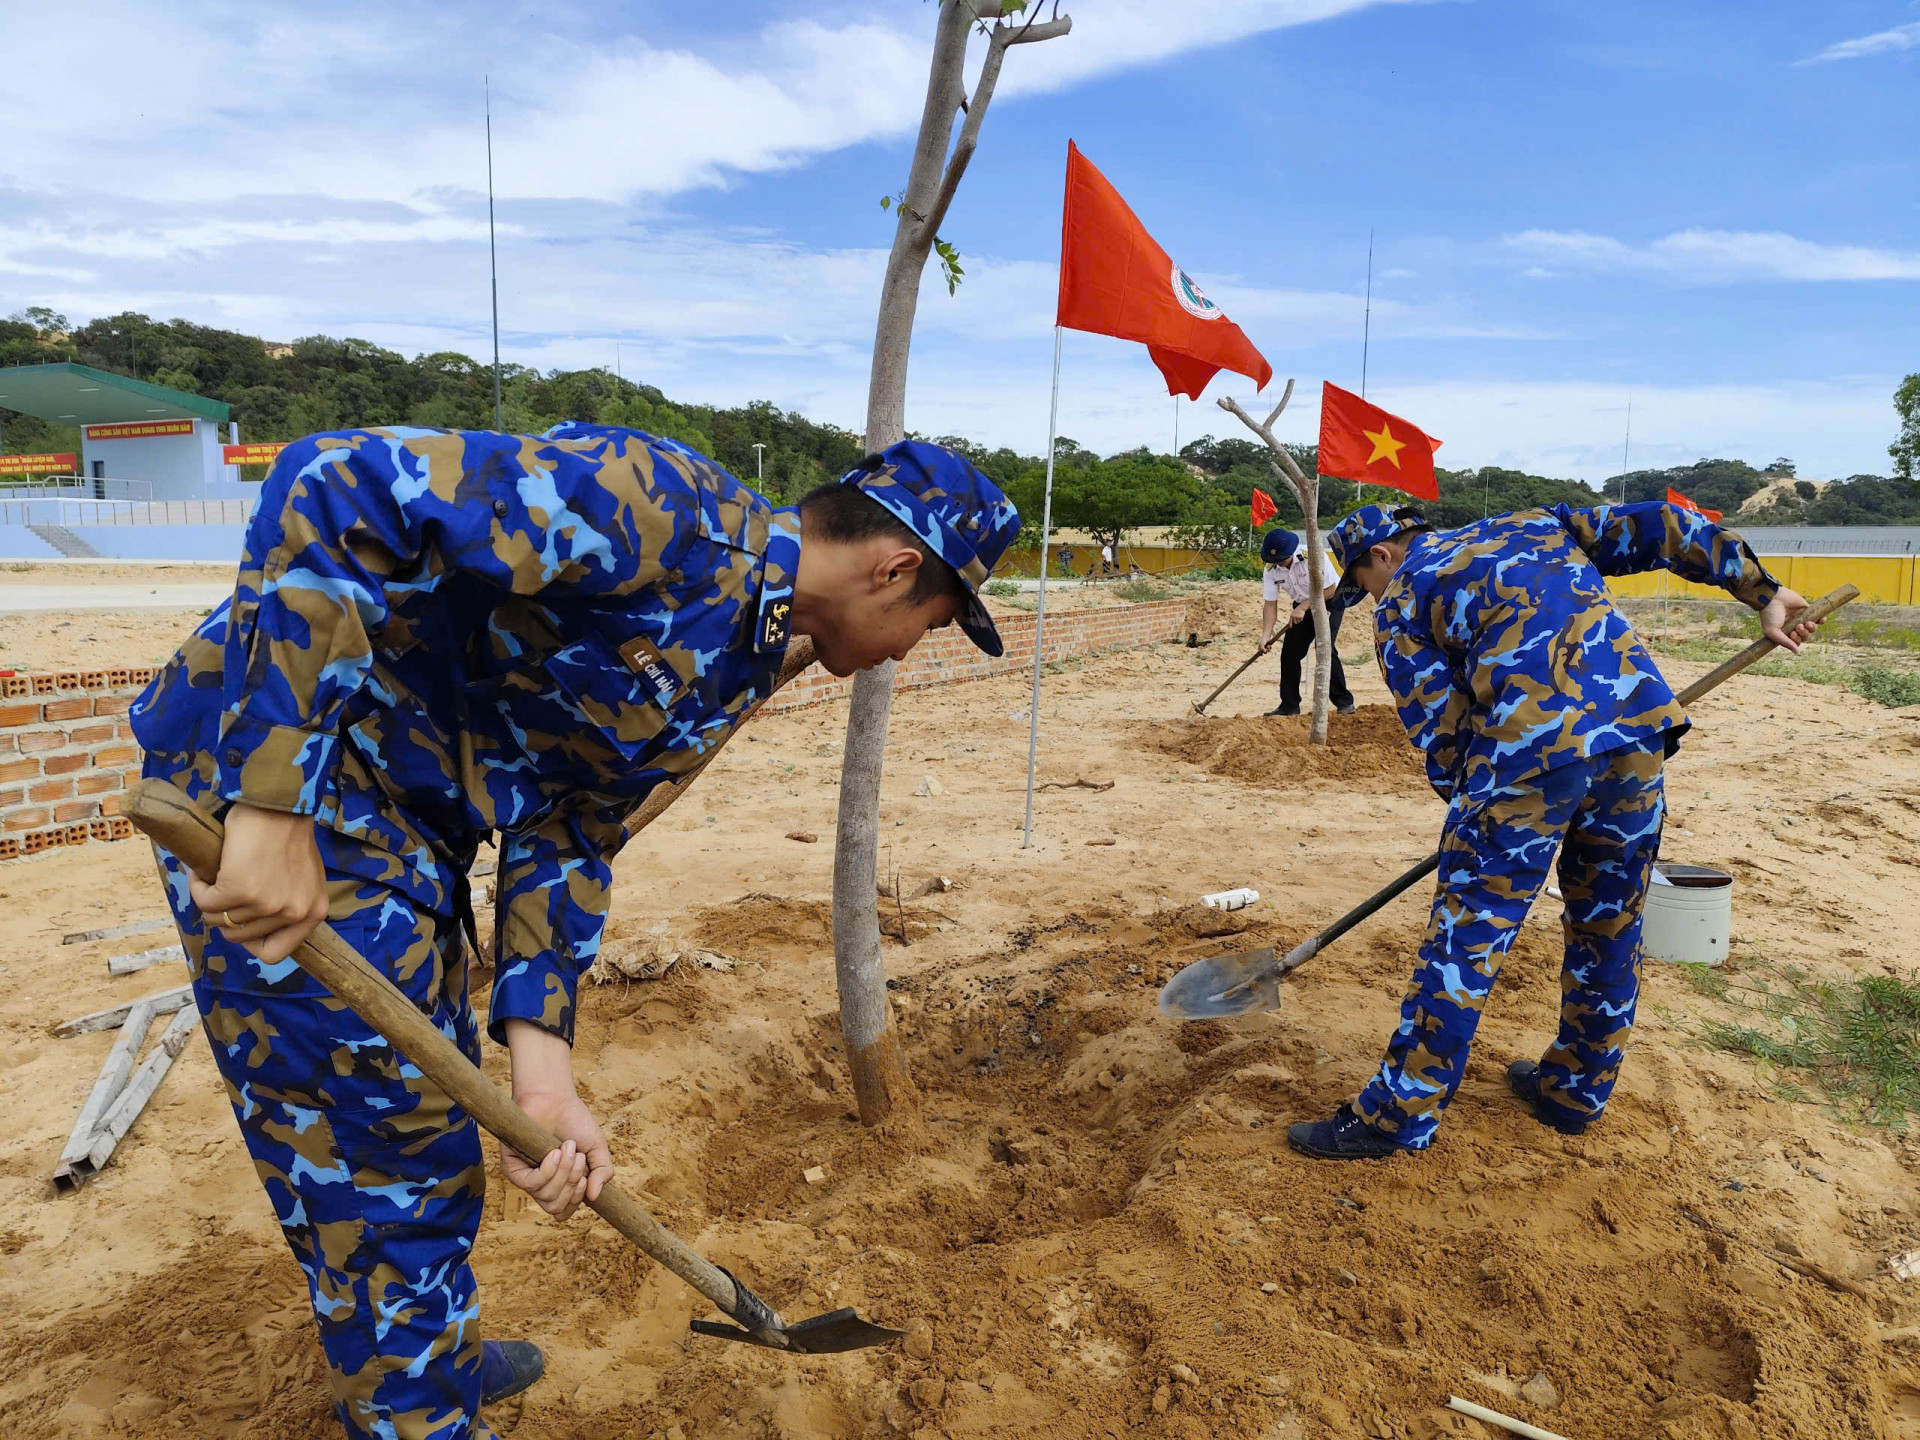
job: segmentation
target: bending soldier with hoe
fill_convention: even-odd
[[[1332,1159],[1367,1158],[1426,1148],[1460,1083],[1481,1009],[1556,853],[1565,907],[1565,959],[1558,1035],[1540,1060],[1512,1064],[1508,1084],[1541,1124],[1576,1135],[1601,1116],[1617,1079],[1637,1000],[1642,909],[1663,821],[1662,766],[1690,723],[1664,680],[1608,596],[1602,577],[1665,568],[1687,579],[1718,585],[1760,613],[1763,635],[1793,654],[1815,627],[1793,619],[1807,603],[1770,576],[1738,535],[1672,504],[1519,511],[1439,534],[1412,508],[1368,505],[1344,519],[1329,535],[1346,598],[1375,597],[1376,653],[1410,739],[1425,755],[1429,780],[1448,805],[1431,919],[1396,1030],[1375,1077],[1331,1118],[1290,1127],[1289,1142],[1308,1155]]]
[[[1307,555],[1298,535],[1289,530],[1273,530],[1262,539],[1263,609],[1260,648],[1264,653],[1274,641],[1281,599],[1290,604],[1282,641],[1278,706],[1269,715],[1292,716],[1301,713],[1301,682],[1303,658],[1317,641],[1310,609],[1314,580],[1310,575]],[[1338,714],[1352,714],[1356,706],[1336,647],[1345,606],[1339,600],[1340,577],[1330,557],[1323,555],[1323,572],[1318,582],[1325,596],[1331,657],[1329,699]]]
[[[477,1124],[288,957],[324,918],[477,1062],[476,1021],[467,996],[468,872],[482,839],[499,838],[491,1038],[509,1050],[514,1100],[564,1142],[548,1156],[501,1155],[505,1176],[560,1219],[598,1193],[614,1168],[606,1137],[575,1093],[571,1058],[576,982],[597,956],[623,820],[658,786],[688,775],[774,687],[792,635],[810,636],[819,664],[840,676],[907,654],[929,629],[957,621],[983,651],[1002,649],[977,592],[1019,528],[1014,506],[965,459],[934,445],[906,441],[779,510],[701,454],[627,429],[568,423],[537,437],[408,428],[310,436],[283,451],[262,490],[233,596],[206,619],[134,709],[147,775],[167,779],[225,819],[226,841],[216,882],[205,884],[164,852],[160,861],[208,1036],[258,1175],[308,1282],[340,1420],[351,1437],[451,1440],[491,1436],[479,1408],[537,1380],[545,1362],[530,1343],[482,1341],[469,1254],[481,1213],[485,1177]]]

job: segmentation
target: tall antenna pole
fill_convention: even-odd
[[[1365,312],[1363,318],[1363,365],[1360,394],[1365,399],[1367,384],[1368,355],[1370,340],[1370,322],[1371,276],[1374,242],[1374,232],[1370,227],[1367,267]]]
[[[1173,400],[1173,454],[1177,457],[1179,453],[1178,433],[1179,405],[1179,395],[1174,395]]]
[[[497,257],[495,242],[493,169],[492,164],[490,114],[490,76],[484,78],[485,92],[487,171],[488,182],[490,274],[492,297],[494,423],[497,431],[504,431],[501,383],[498,312]]]
[[[1627,409],[1625,438],[1623,442],[1623,449],[1621,499],[1622,504],[1627,503],[1627,480],[1628,458],[1630,451],[1631,425],[1631,398],[1629,398]]]

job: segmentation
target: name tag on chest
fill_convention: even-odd
[[[621,658],[651,692],[656,702],[664,708],[669,707],[685,693],[686,685],[652,642],[644,637],[633,637],[618,647]]]

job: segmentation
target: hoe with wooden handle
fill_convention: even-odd
[[[1185,1020],[1223,1018],[1280,1007],[1280,980],[1438,868],[1441,858],[1436,852],[1281,957],[1270,948],[1194,961],[1175,974],[1160,991],[1159,1009],[1169,1017]],[[1689,705],[1778,647],[1763,637],[1685,688],[1677,698],[1683,706]],[[1856,586],[1844,585],[1816,602],[1788,623],[1820,622],[1860,595]]]
[[[521,1155],[538,1160],[561,1143],[494,1084],[395,986],[323,921],[291,957],[344,1002],[493,1135]],[[596,1199],[586,1202],[640,1249],[678,1276],[742,1327],[696,1320],[691,1327],[699,1333],[797,1353],[834,1353],[887,1343],[905,1334],[861,1319],[852,1309],[840,1309],[789,1325],[774,1310],[723,1269],[704,1259],[659,1222],[611,1179]],[[166,780],[137,780],[123,800],[124,816],[209,883],[218,874],[224,827]]]

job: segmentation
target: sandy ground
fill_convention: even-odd
[[[1699,1046],[1702,1020],[1725,1011],[1653,963],[1625,1076],[1604,1124],[1573,1140],[1538,1127],[1505,1093],[1503,1067],[1544,1047],[1558,998],[1558,905],[1543,900],[1490,1003],[1468,1079],[1432,1151],[1369,1165],[1314,1163],[1285,1148],[1284,1124],[1325,1114],[1360,1087],[1394,1021],[1425,907],[1405,898],[1291,980],[1281,1011],[1228,1024],[1174,1025],[1156,1015],[1156,987],[1191,958],[1305,936],[1422,855],[1441,818],[1383,712],[1362,710],[1322,756],[1303,751],[1301,722],[1252,718],[1272,702],[1271,679],[1244,678],[1203,721],[1186,711],[1245,654],[1245,631],[1197,651],[1171,645],[1065,666],[1046,682],[1041,780],[1115,784],[1042,793],[1035,848],[1019,849],[1027,683],[1015,676],[898,696],[884,805],[882,865],[907,893],[937,875],[954,887],[910,903],[912,946],[887,945],[902,1040],[921,1089],[923,1124],[874,1135],[854,1122],[834,1014],[827,904],[841,706],[756,721],[688,798],[620,857],[610,954],[647,944],[706,946],[740,961],[731,973],[678,964],[663,980],[587,986],[577,1047],[582,1089],[613,1135],[622,1177],[670,1225],[795,1318],[843,1304],[918,1332],[915,1345],[805,1361],[688,1337],[687,1319],[710,1313],[597,1219],[556,1226],[493,1188],[476,1252],[487,1334],[535,1338],[550,1355],[547,1379],[490,1418],[509,1437],[1214,1436],[1283,1440],[1492,1435],[1441,1407],[1456,1393],[1581,1440],[1913,1440],[1920,1435],[1920,1289],[1889,1277],[1884,1258],[1920,1245],[1920,1147],[1774,1096],[1749,1063]],[[204,1042],[196,1038],[106,1174],[78,1194],[55,1198],[47,1174],[112,1037],[50,1038],[50,1023],[175,981],[165,968],[109,981],[104,958],[165,937],[62,946],[63,933],[162,914],[148,856],[132,842],[0,867],[0,1249],[0,1435],[325,1437],[332,1432],[303,1286],[252,1176]],[[1748,678],[1708,699],[1670,776],[1669,858],[1721,864],[1738,874],[1733,969],[1789,958],[1823,973],[1910,971],[1920,910],[1920,722],[1834,688]],[[1682,1204],[1870,1287],[1872,1306],[1709,1235],[1682,1218]],[[1198,894],[1243,884],[1265,898],[1231,917],[1191,908]],[[1559,1395],[1553,1406],[1512,1394],[1539,1372]],[[1376,675],[1353,674],[1363,706],[1385,699]]]

